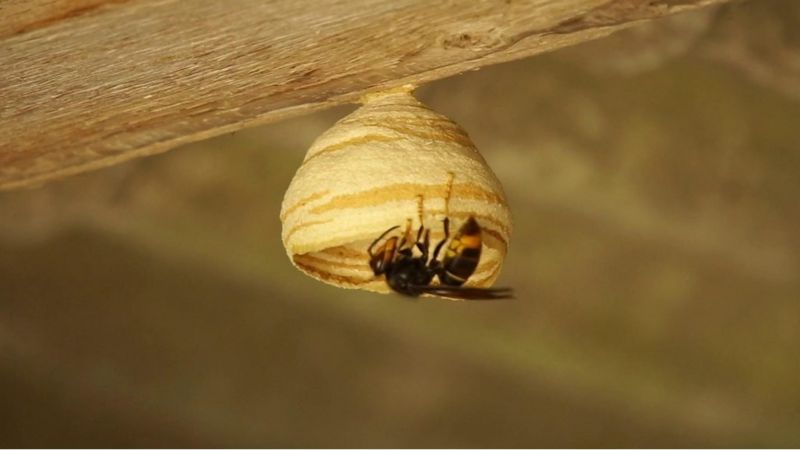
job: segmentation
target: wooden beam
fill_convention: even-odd
[[[300,0],[114,0],[0,0],[0,189],[15,188],[164,151],[185,143],[358,99],[364,92],[411,83],[419,84],[504,61],[516,59],[602,36],[635,22],[726,0],[555,0],[495,1],[360,0],[338,1]]]

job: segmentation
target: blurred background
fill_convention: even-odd
[[[800,104],[800,2],[793,0],[739,2],[648,23],[602,40],[436,82],[419,89],[420,99],[463,125],[505,185],[515,220],[515,234],[499,284],[515,287],[519,299],[507,302],[407,301],[403,298],[337,289],[312,280],[293,269],[281,246],[278,214],[283,193],[313,139],[354,107],[342,107],[201,142],[174,151],[25,190],[0,194],[0,446],[283,446],[287,447],[438,446],[800,446]]]

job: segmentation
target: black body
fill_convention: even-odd
[[[383,275],[391,290],[407,296],[417,297],[425,293],[468,300],[486,300],[512,298],[511,289],[501,288],[475,288],[462,286],[474,272],[480,260],[481,248],[481,230],[474,217],[470,217],[451,240],[442,262],[437,257],[449,238],[449,218],[445,218],[443,222],[445,236],[437,245],[429,261],[429,238],[430,230],[420,227],[415,241],[411,241],[408,227],[403,237],[390,237],[373,253],[374,246],[387,235],[400,227],[392,227],[376,239],[369,247],[370,266],[376,276]],[[414,256],[413,251],[415,247],[420,250],[421,256]],[[432,285],[434,278],[438,278],[440,284]]]

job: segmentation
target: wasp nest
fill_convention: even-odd
[[[448,118],[429,109],[413,97],[408,89],[368,95],[359,109],[339,121],[313,143],[285,194],[281,212],[283,243],[293,264],[311,277],[340,287],[357,288],[386,293],[389,289],[383,277],[375,277],[369,265],[368,246],[387,229],[397,226],[404,228],[409,224],[415,232],[421,224],[430,230],[433,245],[443,238],[443,218],[450,217],[452,235],[470,215],[476,218],[483,232],[481,263],[465,285],[480,287],[491,286],[499,274],[507,250],[511,228],[510,214],[501,185],[464,130]]]

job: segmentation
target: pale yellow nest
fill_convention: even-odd
[[[346,288],[357,288],[386,293],[389,289],[382,277],[374,277],[368,263],[367,247],[376,237],[393,226],[404,228],[409,220],[414,231],[420,226],[418,212],[421,195],[424,227],[430,228],[434,244],[443,237],[442,221],[447,210],[454,231],[470,216],[474,216],[482,229],[483,245],[480,264],[466,285],[490,287],[499,274],[508,246],[511,229],[511,219],[502,186],[463,130],[448,118],[429,109],[414,98],[407,89],[368,96],[363,106],[339,121],[313,143],[290,185],[283,200],[281,213],[283,243],[293,264],[306,274],[327,283]]]

